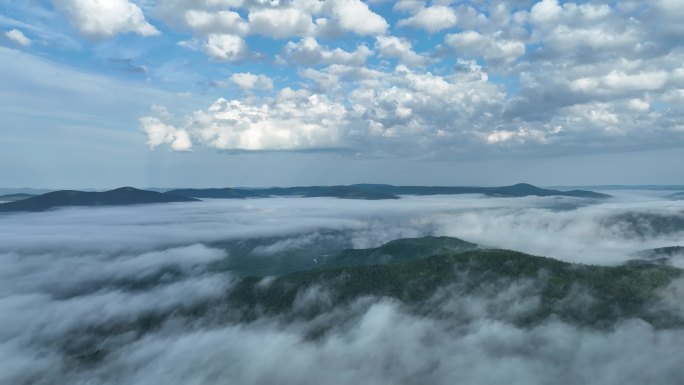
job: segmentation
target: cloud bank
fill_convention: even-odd
[[[297,72],[274,84],[269,95],[229,99],[235,114],[260,108],[264,115],[257,121],[268,121],[270,126],[249,134],[250,139],[215,141],[213,136],[242,137],[244,119],[223,120],[218,129],[214,119],[199,120],[191,116],[177,116],[175,127],[194,139],[192,144],[231,150],[305,150],[327,148],[349,148],[366,156],[403,156],[435,158],[474,157],[483,153],[552,153],[610,148],[623,149],[681,142],[683,52],[678,42],[682,32],[672,21],[676,12],[667,0],[643,5],[630,1],[617,4],[560,2],[556,0],[509,2],[447,2],[399,1],[391,7],[376,3],[330,0],[324,1],[202,3],[193,7],[187,2],[160,2],[155,9],[168,24],[192,29],[198,42],[206,41],[205,52],[214,59],[233,61],[245,59],[250,34],[259,34],[276,40],[280,50],[274,53],[257,52],[255,56],[273,55],[279,65]],[[336,104],[328,119],[338,122],[333,130],[316,109],[303,109],[298,120],[283,120],[277,107],[283,92],[291,91]],[[299,125],[308,123],[307,131],[331,137],[324,142],[303,137]],[[235,42],[229,52],[216,46],[218,41]],[[195,114],[211,114],[222,97],[205,109]],[[209,139],[201,133],[209,130],[216,133]],[[236,10],[248,14],[244,20]]]
[[[138,122],[141,132],[129,134],[139,145],[195,153],[176,156],[207,162],[214,149],[230,152],[297,152],[311,154],[338,151],[364,160],[393,159],[485,162],[504,159],[542,159],[607,154],[626,162],[650,151],[683,147],[684,54],[679,10],[672,2],[523,0],[517,1],[412,1],[308,0],[279,1],[223,0],[96,1],[88,0],[58,0],[33,4],[14,3],[2,19],[4,41],[35,58],[46,58],[86,73],[94,72],[116,82],[126,77],[151,90],[165,90],[178,98],[157,97],[137,103],[137,109],[109,108],[130,113],[112,117],[114,124],[98,123],[100,128],[114,125],[124,133]],[[7,116],[18,122],[11,127],[43,127],[24,106],[45,94],[25,85],[32,81],[21,78],[23,83],[8,92]],[[76,117],[69,127],[87,127],[93,124],[79,103],[70,103],[66,111],[48,111],[52,120],[67,114]],[[99,101],[104,97],[128,106],[129,94],[89,92],[86,99],[100,109],[110,104]],[[167,105],[170,113],[162,117],[146,111],[149,104]],[[73,87],[72,82],[53,76],[50,82]],[[108,136],[99,129],[89,143]],[[15,31],[19,31],[33,42],[26,46]],[[53,134],[55,123],[43,132]]]
[[[365,382],[370,384],[421,383],[542,383],[671,384],[684,375],[678,357],[684,334],[681,329],[658,329],[639,319],[624,319],[606,330],[571,325],[552,318],[531,327],[520,327],[514,320],[539,306],[539,295],[532,279],[492,282],[466,294],[457,286],[442,288],[428,302],[429,314],[417,313],[402,303],[388,298],[362,297],[345,304],[331,303],[325,285],[303,288],[294,304],[299,311],[322,306],[323,311],[313,318],[272,315],[247,318],[241,309],[224,305],[226,296],[241,279],[225,265],[235,258],[276,258],[296,249],[316,250],[316,245],[331,243],[333,248],[377,246],[392,239],[430,234],[457,236],[489,246],[506,247],[583,263],[616,264],[631,258],[634,251],[684,242],[684,202],[629,196],[602,203],[569,198],[484,198],[476,196],[406,197],[398,201],[356,201],[321,198],[284,198],[214,201],[129,207],[78,208],[0,216],[0,339],[0,383],[202,384],[220,382],[259,384],[277,380],[286,384]],[[664,290],[655,308],[684,316],[680,300],[684,284],[676,280]],[[244,256],[220,246],[227,241],[241,243]],[[574,301],[587,300],[578,289]]]

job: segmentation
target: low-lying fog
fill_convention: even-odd
[[[202,202],[94,208],[66,208],[48,212],[0,215],[0,251],[55,253],[71,255],[90,252],[105,253],[152,250],[168,247],[235,239],[273,237],[291,238],[280,242],[281,247],[294,246],[302,242],[310,242],[319,232],[334,230],[345,234],[344,247],[374,247],[393,239],[426,235],[444,235],[456,237],[490,247],[505,248],[575,262],[594,264],[616,264],[630,258],[629,254],[639,250],[684,243],[684,202],[620,191],[615,198],[605,201],[595,201],[565,197],[483,198],[479,196],[446,196],[404,197],[400,200],[371,201],[324,198],[280,198],[237,200],[206,200]]]
[[[217,303],[239,278],[235,273],[214,269],[214,263],[232,258],[220,242],[256,238],[253,249],[246,252],[254,258],[265,258],[292,248],[312,248],[322,242],[331,247],[374,247],[397,238],[436,235],[455,236],[484,246],[510,249],[575,262],[612,265],[631,259],[638,250],[684,244],[684,202],[625,191],[612,193],[616,198],[599,202],[570,198],[483,198],[479,196],[404,197],[400,200],[371,201],[318,198],[280,198],[96,208],[69,208],[46,212],[0,215],[0,384],[303,384],[308,383],[421,384],[460,383],[477,384],[674,384],[684,378],[682,351],[684,330],[657,330],[641,320],[625,320],[610,330],[584,329],[552,319],[532,328],[522,328],[489,315],[486,304],[521,305],[534,299],[519,297],[518,283],[512,283],[491,297],[462,296],[447,304],[471,314],[470,321],[456,327],[444,320],[420,317],[404,310],[401,303],[385,298],[361,298],[355,303],[331,311],[345,313],[344,322],[332,323],[330,331],[316,340],[305,337],[309,321],[290,321],[266,317],[248,322],[223,324],[182,312],[198,303]],[[662,303],[684,313],[684,284],[678,281],[665,291]],[[154,314],[164,314],[159,327],[144,333],[121,326]],[[105,355],[103,359],[83,363],[78,348],[91,355],[95,344]],[[150,276],[161,276],[154,285],[142,285]]]

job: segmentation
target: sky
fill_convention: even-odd
[[[523,181],[542,185],[605,184],[682,184],[684,151],[684,0],[631,1],[514,1],[206,0],[0,0],[0,172],[3,187],[63,188],[250,186],[356,183],[362,182],[457,185],[504,185]]]

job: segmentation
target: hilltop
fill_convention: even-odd
[[[298,246],[290,244],[284,249],[279,249],[284,239],[274,238],[260,238],[245,240],[215,242],[210,245],[224,250],[232,257],[220,262],[220,268],[228,270],[243,276],[251,275],[256,276],[281,275],[293,272],[336,267],[355,266],[363,266],[392,263],[416,259],[444,253],[459,252],[477,249],[478,245],[455,238],[426,236],[419,238],[406,238],[394,240],[374,248],[356,249],[344,249],[338,244],[328,244],[324,241],[320,240],[314,244],[308,243]],[[327,234],[333,238],[342,234],[331,232]]]

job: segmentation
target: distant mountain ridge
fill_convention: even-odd
[[[167,191],[167,193],[182,196],[198,198],[212,198],[235,199],[275,197],[282,196],[322,197],[332,197],[346,199],[367,199],[371,200],[390,199],[398,199],[400,195],[446,195],[469,194],[483,194],[488,196],[509,197],[540,196],[562,196],[603,199],[611,197],[610,195],[589,191],[581,190],[563,191],[539,188],[530,184],[522,183],[516,185],[497,187],[460,187],[438,186],[398,186],[383,184],[357,184],[345,186],[274,187],[268,188],[219,188],[197,189],[178,189]]]
[[[404,186],[382,185],[368,184],[352,185],[354,186],[372,191],[382,191],[399,195],[434,195],[443,194],[447,195],[458,194],[482,194],[490,196],[512,197],[535,196],[562,196],[596,198],[608,198],[610,195],[589,191],[579,190],[565,191],[546,189],[525,183],[521,183],[513,185],[497,187],[457,186],[453,187],[443,186]]]
[[[570,186],[554,186],[549,188],[559,189],[563,190],[568,189],[595,190],[636,190],[669,191],[679,191],[684,190],[684,185],[574,185]]]
[[[0,204],[0,212],[29,211],[31,212],[48,210],[53,208],[69,206],[116,206],[137,204],[158,203],[183,202],[198,201],[197,199],[150,191],[142,190],[131,187],[123,187],[118,189],[102,192],[88,192],[72,190],[63,190],[51,192],[8,203]]]
[[[373,191],[366,190],[352,186],[311,186],[307,187],[283,187],[261,188],[250,189],[248,188],[219,188],[197,189],[178,189],[167,191],[167,193],[182,196],[198,198],[242,199],[247,198],[265,198],[277,196],[327,197],[333,197],[345,199],[364,199],[369,200],[392,199],[399,199],[399,197],[385,192]]]
[[[0,202],[12,202],[25,199],[36,196],[35,194],[21,193],[16,193],[12,194],[0,195]]]
[[[343,199],[379,200],[399,199],[399,195],[481,194],[498,197],[553,196],[564,196],[601,199],[610,197],[609,195],[583,190],[564,191],[545,189],[522,183],[517,185],[498,187],[452,187],[430,186],[398,186],[379,184],[359,184],[353,185],[257,188],[220,188],[198,189],[178,189],[162,192],[143,190],[130,187],[124,187],[108,191],[100,192],[69,190],[60,190],[34,196],[30,194],[13,194],[5,196],[9,202],[0,204],[0,212],[25,211],[42,211],[57,207],[72,206],[86,206],[125,205],[151,203],[189,202],[204,198],[240,199],[251,198],[263,198],[283,196],[316,197],[331,197]]]

